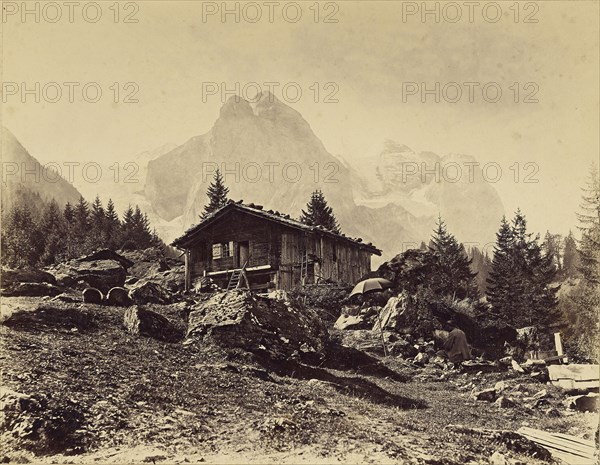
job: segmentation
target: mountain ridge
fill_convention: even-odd
[[[384,259],[429,238],[438,214],[442,215],[460,241],[485,243],[492,240],[504,210],[501,200],[494,188],[477,177],[473,182],[463,178],[457,181],[403,173],[408,165],[430,169],[430,164],[447,165],[477,162],[473,156],[458,154],[438,155],[432,152],[414,152],[411,148],[392,139],[385,139],[376,152],[367,155],[374,167],[370,173],[355,168],[329,152],[300,113],[267,92],[250,102],[240,97],[231,96],[222,106],[218,117],[208,132],[190,138],[181,145],[149,162],[144,194],[158,216],[168,222],[180,219],[183,229],[197,223],[206,201],[206,190],[211,181],[214,169],[221,168],[232,198],[254,203],[298,217],[313,191],[321,188],[346,234],[372,242],[384,250]],[[299,181],[294,178],[296,173],[301,173]],[[485,212],[478,206],[482,204],[486,205]]]
[[[63,206],[68,202],[75,204],[81,196],[78,190],[69,182],[58,171],[48,164],[43,165],[34,157],[28,151],[8,128],[2,126],[2,208],[6,210],[11,206],[16,199],[19,191],[29,191],[39,195],[42,200],[49,201],[54,198],[59,205]]]

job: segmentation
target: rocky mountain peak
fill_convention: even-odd
[[[228,98],[226,102],[222,106],[220,110],[220,118],[229,118],[244,117],[253,116],[253,112],[251,107],[248,101],[237,95]]]

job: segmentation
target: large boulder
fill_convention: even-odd
[[[35,268],[17,269],[13,269],[3,268],[0,275],[0,278],[2,289],[7,289],[15,286],[21,283],[43,283],[56,284],[56,280],[52,274]]]
[[[167,342],[175,342],[181,339],[182,335],[181,331],[165,317],[153,311],[138,306],[134,306],[127,309],[124,314],[124,324],[126,328],[131,334],[135,335],[148,337]]]
[[[72,260],[56,265],[48,270],[53,274],[60,277],[61,281],[65,282],[84,282],[87,286],[96,288],[106,293],[113,287],[122,287],[126,281],[127,271],[120,261],[111,259],[103,259],[91,260],[88,256],[80,259]]]
[[[405,339],[390,331],[383,331],[385,332],[370,330],[355,330],[342,333],[341,345],[356,349],[361,351],[384,355],[384,343],[385,345],[385,352],[389,355],[413,358],[418,353],[413,345]]]
[[[130,260],[122,255],[116,252],[109,249],[102,249],[93,252],[85,256],[79,258],[78,261],[82,262],[89,261],[93,261],[108,260],[117,261],[126,270],[134,265],[134,262]]]
[[[580,395],[568,397],[564,402],[565,406],[568,408],[576,410],[583,412],[597,412],[599,408],[599,404],[600,398],[598,393],[589,393],[585,395]]]
[[[334,324],[334,328],[340,330],[350,330],[365,329],[366,323],[365,319],[363,315],[346,315],[342,314]]]
[[[150,281],[142,280],[137,282],[130,288],[129,295],[132,300],[137,304],[147,304],[151,303],[160,304],[166,304],[170,302],[171,298],[171,294],[166,288],[161,285]]]
[[[343,306],[341,315],[334,324],[334,328],[340,330],[346,330],[369,329],[373,326],[373,323],[377,318],[382,307],[376,306]]]
[[[2,290],[2,296],[25,296],[29,297],[52,296],[56,296],[62,292],[60,288],[46,282],[23,282]]]
[[[259,297],[246,290],[235,290],[216,294],[205,301],[196,305],[190,314],[187,334],[188,338],[201,337],[209,337],[223,345],[242,348],[251,352],[269,353],[271,357],[280,359],[295,355],[322,354],[328,337],[327,330],[315,311],[300,305],[297,301],[289,299],[286,294],[276,294],[275,298]]]
[[[128,269],[128,273],[132,278],[152,282],[160,285],[172,292],[180,291],[184,289],[185,278],[185,269],[182,261],[175,259],[166,257],[163,251],[157,248],[149,248],[144,250],[122,251],[122,254],[134,264]]]
[[[411,330],[416,324],[418,318],[417,309],[411,298],[406,292],[402,292],[396,297],[391,297],[381,311],[373,327],[373,331],[379,331],[383,328],[385,330],[403,332],[411,332]]]

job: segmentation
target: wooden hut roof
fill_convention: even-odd
[[[232,211],[241,211],[251,215],[284,225],[291,228],[308,232],[319,235],[327,236],[337,240],[348,242],[357,247],[367,250],[376,255],[381,255],[381,250],[370,243],[363,243],[361,239],[357,239],[351,238],[342,234],[338,234],[320,226],[310,226],[279,212],[270,210],[265,211],[262,206],[253,204],[246,204],[231,201],[220,209],[210,214],[199,223],[186,230],[184,234],[173,241],[171,245],[177,248],[186,248],[200,233],[204,229]]]

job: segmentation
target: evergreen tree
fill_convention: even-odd
[[[475,278],[477,285],[480,294],[486,294],[487,282],[491,268],[491,261],[487,254],[485,254],[476,247],[473,247],[470,252],[471,266],[471,270],[477,274],[476,278]]]
[[[564,239],[563,251],[563,276],[567,278],[573,277],[578,274],[578,269],[580,266],[579,253],[577,249],[576,241],[572,232],[573,231],[569,231],[569,235]]]
[[[121,241],[120,238],[120,230],[121,224],[112,199],[109,198],[105,212],[104,223],[104,232],[106,237],[107,247],[113,250],[118,249]]]
[[[57,202],[53,199],[44,207],[39,227],[44,238],[43,243],[43,250],[40,259],[41,264],[46,265],[55,263],[64,258],[66,254],[66,246],[65,235],[66,221]]]
[[[122,238],[122,242],[119,246],[119,248],[130,249],[135,249],[135,238],[134,240],[135,229],[134,210],[130,204],[123,215],[121,226],[120,237]]]
[[[527,223],[523,214],[518,210],[511,225],[503,218],[497,237],[497,242],[488,285],[488,299],[495,315],[511,325],[518,327],[534,325],[544,330],[557,323],[558,315],[556,308],[558,302],[556,296],[558,286],[553,285],[556,274],[556,269],[551,255],[544,254],[539,243],[539,237],[527,232]]]
[[[75,229],[74,225],[75,221],[74,219],[75,217],[74,210],[71,204],[67,202],[64,208],[63,213],[64,222],[65,226],[64,245],[65,252],[66,258],[71,258],[75,256],[75,242],[74,233]]]
[[[600,284],[600,181],[597,167],[593,164],[590,169],[590,173],[586,185],[583,189],[582,202],[580,205],[580,212],[576,214],[580,224],[581,238],[579,249],[580,253],[580,270],[586,281],[592,284]]]
[[[146,214],[142,213],[140,208],[136,205],[133,216],[134,230],[133,234],[135,243],[137,249],[144,249],[152,246],[153,241],[153,236],[150,227],[149,221]]]
[[[39,258],[41,250],[41,236],[28,205],[18,202],[13,204],[7,216],[3,221],[2,234],[2,262],[12,267],[23,267],[32,266],[36,264]]]
[[[67,202],[64,208],[63,215],[65,219],[68,224],[72,224],[74,220],[74,213],[72,205],[68,202]]]
[[[564,241],[563,237],[559,234],[553,234],[547,231],[543,241],[542,247],[545,254],[551,257],[553,262],[557,269],[559,273],[562,271],[563,261],[563,253]]]
[[[503,216],[499,230],[496,234],[496,244],[492,261],[492,265],[487,282],[487,298],[492,308],[492,313],[498,318],[508,321],[512,321],[514,317],[513,313],[514,309],[512,301],[512,295],[511,290],[515,276],[513,275],[514,265],[513,249],[514,243],[514,234],[509,222]]]
[[[593,361],[597,363],[600,358],[600,349],[598,343],[598,335],[600,331],[600,184],[597,167],[592,165],[586,185],[583,189],[582,202],[580,206],[580,211],[577,215],[582,236],[579,244],[581,281],[574,291],[572,299],[575,320],[569,331],[578,355],[586,361]]]
[[[431,277],[431,287],[436,293],[460,299],[478,297],[478,291],[475,279],[477,273],[471,271],[470,265],[471,261],[468,257],[463,245],[459,243],[453,235],[449,233],[443,220],[439,216],[431,241],[430,252],[434,255],[435,263],[434,271]]]
[[[300,219],[301,222],[310,226],[320,226],[328,230],[339,234],[341,232],[339,225],[331,207],[328,204],[323,194],[320,190],[316,190],[311,194],[311,198],[307,205],[307,211],[303,210]]]
[[[217,169],[214,175],[213,181],[209,186],[207,190],[207,195],[209,199],[209,203],[204,207],[204,211],[201,215],[201,219],[205,218],[210,214],[226,205],[228,200],[229,189],[225,186],[223,177],[219,169]]]
[[[90,250],[91,246],[90,237],[90,214],[88,202],[81,196],[73,211],[73,218],[72,237],[73,243],[71,248],[76,257],[77,256],[87,254]]]
[[[105,211],[98,195],[97,195],[91,206],[89,221],[90,229],[91,233],[88,238],[88,249],[103,248],[107,247],[108,240],[105,229]]]

